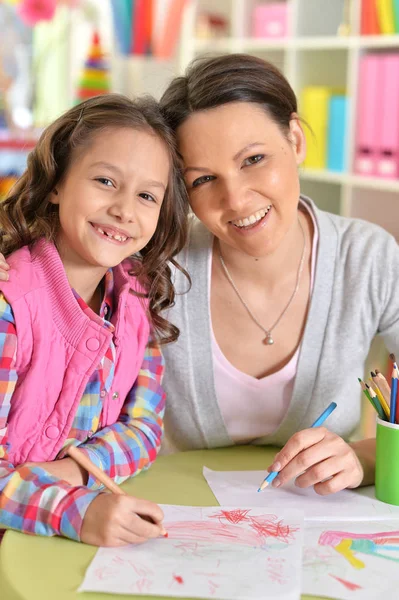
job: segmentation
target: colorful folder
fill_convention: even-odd
[[[376,0],[362,0],[361,7],[361,35],[378,35],[380,31],[378,20],[377,11]]]
[[[305,130],[307,145],[307,152],[304,164],[305,168],[322,169],[326,168],[328,112],[329,106],[329,102],[332,92],[331,88],[324,86],[308,86],[303,89],[302,96],[302,114],[305,121],[310,126],[311,132],[305,126]]]
[[[366,175],[375,175],[377,163],[377,144],[376,146],[378,117],[380,113],[379,100],[382,80],[378,55],[372,54],[366,54],[360,58],[359,73],[359,89],[357,103],[356,141],[355,152],[354,171],[359,174]]]
[[[328,131],[327,156],[327,169],[334,171],[341,172],[345,170],[345,156],[346,134],[347,102],[347,97],[343,95],[332,95],[330,99],[329,108]]]
[[[399,178],[399,53],[393,53],[391,54],[384,54],[379,56],[382,84],[378,94],[380,98],[378,116],[379,119],[377,144],[378,148],[376,174],[381,177],[388,178]]]
[[[378,17],[379,26],[382,34],[390,35],[395,33],[394,21],[393,0],[376,0],[377,13]]]

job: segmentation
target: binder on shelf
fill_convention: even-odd
[[[378,138],[377,175],[386,178],[399,178],[399,53],[380,55],[380,65],[382,81],[380,96],[379,118],[380,122],[378,128],[379,137]]]
[[[332,89],[325,86],[308,86],[303,89],[302,96],[302,112],[304,120],[310,127],[311,131],[305,129],[307,145],[307,151],[304,163],[305,168],[322,169],[326,168],[326,149],[329,100],[332,93]]]
[[[347,99],[345,95],[332,95],[330,99],[329,109],[328,130],[327,157],[327,168],[332,171],[341,172],[345,171],[345,156],[346,134]]]
[[[361,7],[361,35],[376,35],[380,34],[380,30],[378,20],[377,11],[376,0],[362,0]]]
[[[359,67],[359,86],[357,104],[357,110],[356,139],[355,152],[354,171],[359,174],[366,175],[376,175],[377,149],[376,143],[378,116],[379,112],[378,103],[382,79],[380,69],[380,61],[378,55],[372,54],[367,54],[360,58]]]
[[[170,0],[166,14],[165,21],[162,25],[160,35],[156,38],[154,46],[154,55],[162,59],[170,59],[173,55],[180,35],[183,18],[183,14],[188,0]]]
[[[394,20],[393,4],[393,0],[376,0],[377,11],[379,26],[382,34],[390,35],[395,33]]]
[[[399,0],[393,0],[393,7],[394,19],[394,23],[395,33],[399,33]]]
[[[146,52],[146,29],[145,24],[146,14],[146,0],[135,0],[133,9],[132,30],[132,40],[131,53],[137,55],[144,55]]]

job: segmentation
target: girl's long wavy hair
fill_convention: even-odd
[[[111,128],[129,128],[148,132],[157,136],[165,145],[169,153],[171,165],[168,184],[155,233],[147,245],[143,248],[132,272],[147,292],[154,341],[165,343],[175,341],[180,331],[160,314],[174,304],[175,292],[171,279],[170,263],[187,274],[174,259],[186,243],[188,203],[173,133],[165,121],[155,100],[149,97],[140,98],[133,101],[119,94],[107,94],[86,101],[74,107],[61,116],[44,131],[33,151],[29,154],[27,168],[4,202],[0,204],[0,250],[6,256],[23,246],[31,245],[42,237],[54,242],[59,228],[58,206],[49,201],[50,194],[62,180],[70,167],[77,152],[89,145],[95,135]]]

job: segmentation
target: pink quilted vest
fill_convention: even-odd
[[[124,402],[138,375],[149,336],[149,327],[145,301],[132,294],[130,290],[142,291],[136,280],[126,272],[132,264],[128,260],[114,269],[115,310],[111,320],[116,329],[113,333],[93,321],[83,313],[74,297],[58,253],[54,245],[42,239],[31,248],[25,246],[8,257],[11,268],[10,282],[1,282],[0,289],[13,309],[18,337],[17,362],[18,384],[12,397],[8,423],[8,437],[9,441],[8,460],[15,465],[28,461],[51,461],[57,456],[69,432],[88,380],[105,353],[113,334],[116,348],[116,366],[112,388],[103,399],[102,427],[112,424],[117,420]]]

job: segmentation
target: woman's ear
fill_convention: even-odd
[[[290,125],[289,123],[290,131],[290,137],[293,148],[296,158],[297,165],[300,165],[306,157],[306,141],[304,132],[301,123],[297,114],[293,113],[291,116]]]

